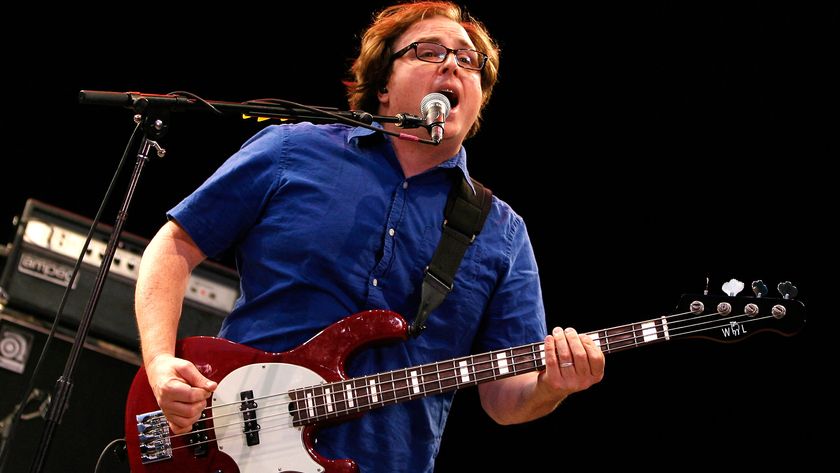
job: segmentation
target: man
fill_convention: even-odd
[[[379,14],[362,39],[361,51],[352,69],[356,82],[350,86],[350,105],[385,116],[414,111],[427,93],[443,93],[452,103],[442,142],[437,146],[387,137],[374,131],[342,125],[312,125],[307,123],[269,127],[252,138],[203,185],[168,213],[169,221],[152,240],[142,260],[135,299],[145,366],[157,400],[175,432],[188,431],[218,384],[205,378],[191,362],[174,357],[175,333],[189,272],[207,256],[234,246],[243,292],[219,336],[263,350],[277,352],[292,349],[344,316],[368,309],[389,309],[411,318],[417,311],[422,274],[440,240],[443,209],[453,182],[468,178],[463,141],[478,129],[479,115],[490,96],[498,68],[498,51],[483,26],[447,2],[422,2],[389,7]],[[603,355],[590,338],[557,328],[547,337],[536,263],[524,223],[504,202],[494,198],[487,222],[461,262],[453,291],[428,320],[428,329],[414,340],[363,350],[346,366],[349,376],[365,375],[545,340],[545,370],[479,385],[482,407],[497,423],[508,424],[525,422],[551,413],[564,398],[601,380],[604,367]],[[317,451],[326,458],[352,458],[363,471],[431,471],[453,394],[431,396],[380,409],[353,420],[321,429]],[[419,138],[427,132],[420,129],[411,131]]]

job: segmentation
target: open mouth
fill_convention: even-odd
[[[446,96],[449,101],[451,106],[454,110],[458,105],[459,101],[457,94],[453,91],[449,89],[444,89],[437,92],[445,96]]]

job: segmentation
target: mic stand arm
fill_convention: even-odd
[[[121,92],[81,90],[79,94],[79,103],[84,104],[127,107],[141,114],[149,107],[166,109],[173,112],[190,111],[210,112],[221,115],[246,115],[250,116],[331,122],[336,120],[329,116],[319,114],[320,111],[370,125],[374,121],[381,123],[392,123],[401,128],[409,128],[428,127],[421,117],[403,113],[392,116],[380,116],[361,111],[343,111],[332,107],[310,106],[296,106],[286,101],[276,99],[254,100],[241,103],[207,100],[192,96],[169,94],[152,94],[136,92]]]
[[[364,111],[343,111],[330,107],[310,106],[279,99],[265,99],[253,100],[240,103],[206,100],[191,93],[180,91],[167,94],[152,94],[136,92],[121,92],[81,90],[78,98],[81,104],[116,106],[129,108],[141,114],[149,107],[165,109],[171,112],[196,111],[211,112],[219,116],[232,115],[240,115],[246,117],[263,117],[332,123],[341,122],[363,127],[405,140],[433,145],[440,145],[440,139],[432,140],[422,139],[412,134],[387,130],[371,126],[374,120],[380,123],[391,123],[400,128],[424,128],[431,133],[433,128],[420,117],[404,113],[393,116],[377,116]]]
[[[148,161],[150,152],[154,149],[158,157],[162,157],[166,151],[155,141],[165,134],[168,129],[169,109],[154,107],[146,107],[145,113],[134,117],[144,130],[144,135],[140,145],[130,182],[118,214],[91,292],[88,301],[82,314],[78,329],[62,375],[57,380],[51,402],[45,415],[45,424],[37,451],[30,469],[30,473],[40,473],[43,469],[55,431],[68,407],[73,387],[73,375],[80,355],[95,311],[126,220],[128,210],[144,167]]]

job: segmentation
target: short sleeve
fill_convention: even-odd
[[[213,257],[229,247],[257,222],[276,189],[282,170],[284,145],[286,134],[283,126],[274,126],[264,129],[249,140],[195,191],[167,213],[167,217],[176,221],[189,234],[204,253]]]
[[[541,291],[538,269],[532,245],[524,221],[516,215],[511,221],[508,231],[509,244],[505,252],[506,267],[500,276],[499,283],[491,297],[476,340],[476,349],[480,352],[507,348],[539,341],[546,336],[545,311]]]

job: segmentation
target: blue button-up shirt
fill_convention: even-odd
[[[367,309],[388,309],[402,314],[410,323],[417,310],[423,273],[440,239],[444,207],[453,181],[451,173],[468,177],[465,149],[444,163],[419,175],[406,179],[389,140],[370,130],[345,126],[301,124],[268,127],[253,137],[197,190],[169,212],[169,217],[177,221],[209,257],[233,246],[241,281],[241,296],[223,326],[219,336],[268,351],[285,351],[302,343],[327,326],[348,315]],[[456,276],[454,290],[428,320],[428,329],[417,339],[364,350],[346,366],[349,376],[365,375],[539,341],[547,333],[536,263],[523,220],[496,196],[482,232],[467,251]],[[363,472],[431,471],[453,395],[449,392],[378,409],[356,419],[320,430],[317,450],[326,457],[355,459]]]

